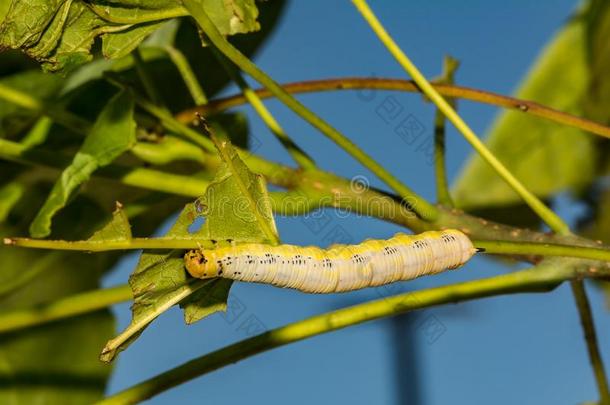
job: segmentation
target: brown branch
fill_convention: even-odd
[[[550,108],[533,101],[523,100],[486,91],[467,87],[445,84],[434,84],[434,88],[443,96],[468,100],[497,106],[526,113],[565,125],[578,128],[591,133],[605,137],[610,139],[610,128],[596,122]],[[414,82],[409,80],[380,78],[351,77],[343,78],[295,82],[283,84],[283,88],[290,93],[305,93],[342,90],[372,89],[381,90],[413,92],[420,91]],[[218,112],[247,103],[243,95],[236,95],[212,101],[208,104],[183,111],[176,116],[182,123],[188,123],[192,121],[196,113],[207,114]],[[263,99],[272,97],[272,94],[265,88],[255,90],[256,94]]]

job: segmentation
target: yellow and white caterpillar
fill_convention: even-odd
[[[415,278],[457,268],[467,262],[477,251],[468,237],[457,229],[456,230],[431,231],[416,235],[398,234],[387,240],[368,240],[358,245],[335,245],[327,249],[316,247],[301,247],[290,245],[271,246],[262,244],[245,244],[209,250],[190,250],[185,256],[186,269],[194,277],[203,279],[221,277],[238,281],[264,283],[285,288],[291,288],[310,293],[330,293],[351,291]]]

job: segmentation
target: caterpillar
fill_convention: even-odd
[[[208,278],[221,277],[238,281],[264,283],[285,288],[290,288],[309,293],[330,293],[351,291],[411,279],[460,267],[472,257],[477,250],[465,234],[457,230],[445,230],[443,231],[430,231],[415,235],[397,234],[389,240],[368,240],[358,245],[334,245],[327,249],[312,246],[304,247],[289,245],[272,246],[261,244],[244,244],[208,250],[191,250],[185,254],[185,268],[195,278]]]

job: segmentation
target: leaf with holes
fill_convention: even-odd
[[[200,201],[186,206],[168,233],[168,237],[190,238],[194,240],[204,241],[233,239],[234,241],[263,242],[270,238],[263,229],[275,231],[275,226],[265,185],[261,177],[250,172],[246,166],[239,158],[230,144],[226,142],[218,148],[223,162],[215,179],[207,189]],[[183,251],[172,250],[160,251],[144,251],[137,266],[129,281],[134,295],[131,323],[123,332],[106,344],[100,358],[104,361],[111,361],[119,351],[123,350],[136,339],[153,320],[174,305],[179,304],[184,309],[185,323],[193,323],[215,312],[226,309],[226,302],[231,283],[225,280],[201,280],[190,277],[184,269]],[[198,216],[205,215],[205,222],[201,230],[190,233],[189,228]],[[258,202],[257,206],[235,204],[242,199]]]

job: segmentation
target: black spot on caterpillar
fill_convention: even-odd
[[[301,247],[290,245],[271,246],[260,244],[246,244],[207,250],[190,250],[185,256],[186,269],[193,277],[200,278],[222,277],[239,281],[265,283],[286,288],[291,288],[310,293],[329,293],[350,291],[368,287],[378,286],[394,282],[413,279],[423,275],[431,275],[450,269],[458,268],[470,259],[477,251],[468,237],[457,229],[456,230],[431,231],[416,235],[398,234],[387,240],[368,240],[358,245],[335,245],[326,250],[316,247]]]

